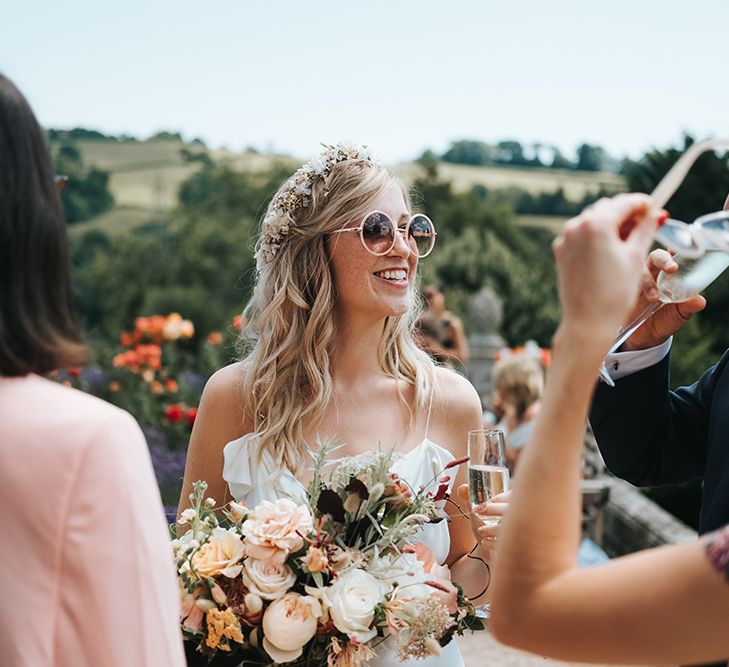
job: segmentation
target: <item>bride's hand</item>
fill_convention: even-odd
[[[477,529],[477,534],[481,547],[482,552],[486,554],[490,562],[493,562],[493,558],[497,545],[501,529],[501,523],[493,525],[485,525],[481,522],[480,526]],[[511,491],[507,491],[493,497],[489,502],[485,503],[485,508],[480,512],[480,516],[504,518],[507,514],[510,501]]]
[[[511,491],[496,495],[481,509],[478,514],[474,512],[470,502],[468,485],[464,484],[458,488],[458,494],[462,509],[467,513],[470,519],[472,532],[479,545],[480,555],[488,562],[493,562],[493,557],[497,546],[500,528],[499,524],[491,526],[485,526],[481,517],[486,516],[503,518],[507,513],[511,495]]]

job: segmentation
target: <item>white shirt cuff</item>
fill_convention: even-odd
[[[607,355],[605,360],[605,364],[611,379],[616,380],[654,365],[661,361],[668,353],[671,347],[672,336],[662,344],[646,349],[633,351],[617,352]]]

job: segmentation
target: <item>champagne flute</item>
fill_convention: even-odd
[[[724,211],[703,216],[690,225],[674,220],[669,220],[656,232],[656,240],[677,254],[675,258],[680,268],[672,274],[661,272],[657,280],[660,300],[647,306],[638,316],[621,330],[607,353],[616,352],[627,339],[655,313],[666,304],[686,301],[702,291],[718,277],[729,265],[729,213]],[[651,194],[655,208],[662,208],[675,192],[699,155],[707,151],[722,148],[729,149],[729,140],[706,140],[692,145],[673,166]],[[610,386],[616,386],[603,362],[600,367],[600,376]]]
[[[473,513],[486,525],[497,525],[500,521],[499,517],[486,515],[482,513],[486,503],[493,497],[509,489],[509,471],[506,465],[504,433],[497,429],[481,429],[468,432],[468,448],[469,460],[468,467],[470,500]],[[484,618],[490,618],[490,603],[475,606],[477,616]]]
[[[489,516],[478,512],[493,496],[509,490],[509,473],[505,458],[505,443],[503,431],[496,429],[480,429],[468,432],[468,446],[469,462],[468,466],[470,501],[474,512],[485,525],[495,525],[499,523],[499,517]]]

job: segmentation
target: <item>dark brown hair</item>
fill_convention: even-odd
[[[30,373],[45,373],[55,369],[82,364],[86,357],[75,319],[68,255],[68,241],[58,193],[55,188],[51,159],[43,132],[26,100],[12,82],[0,73],[0,376],[21,376]]]

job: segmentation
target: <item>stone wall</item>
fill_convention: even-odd
[[[609,500],[605,509],[602,540],[602,547],[611,558],[644,549],[669,544],[676,544],[696,540],[697,536],[695,531],[656,504],[627,482],[608,476],[601,476],[599,480],[609,486],[610,494]]]

